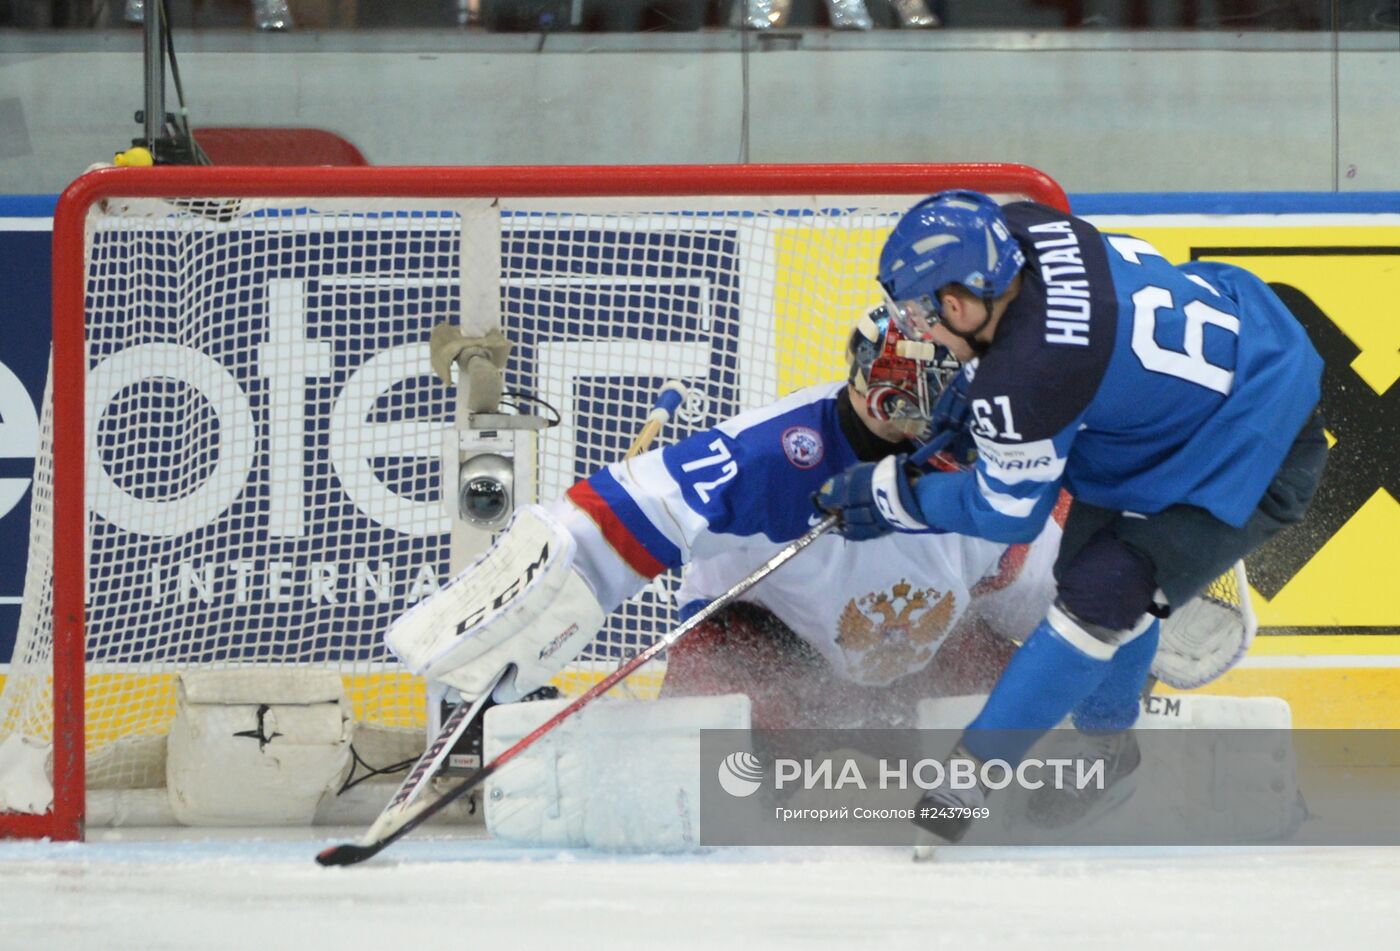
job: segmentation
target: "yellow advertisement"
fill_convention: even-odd
[[[1296,727],[1400,726],[1400,594],[1397,555],[1400,544],[1400,260],[1400,225],[1393,216],[1321,215],[1262,216],[1090,217],[1103,230],[1127,232],[1150,242],[1172,261],[1211,260],[1246,267],[1272,286],[1307,329],[1326,364],[1323,405],[1332,446],[1324,482],[1304,524],[1274,540],[1246,560],[1261,634],[1243,664],[1207,689],[1215,693],[1283,695],[1291,704]]]
[[[1332,447],[1325,480],[1305,523],[1257,551],[1247,562],[1260,636],[1243,664],[1207,689],[1215,693],[1283,695],[1293,706],[1295,726],[1400,726],[1400,285],[1400,222],[1395,215],[1346,214],[1214,215],[1088,216],[1102,230],[1128,233],[1148,241],[1172,261],[1213,260],[1245,267],[1272,285],[1303,324],[1327,364],[1323,406]],[[803,342],[782,367],[782,392],[842,373],[841,346],[855,313],[877,302],[873,273],[882,234],[862,234],[843,247],[833,247],[831,237],[793,228],[779,239],[778,268],[842,276],[840,300],[818,300],[797,295],[775,301],[778,339]],[[813,282],[783,282],[779,286],[800,287]]]
[[[1272,285],[1304,325],[1327,365],[1323,406],[1332,443],[1325,483],[1309,514],[1306,526],[1262,550],[1248,562],[1261,627],[1345,633],[1400,632],[1400,594],[1395,589],[1396,565],[1378,553],[1392,552],[1400,535],[1400,386],[1400,227],[1291,224],[1286,226],[1132,227],[1132,233],[1151,242],[1171,260],[1214,260],[1247,268]]]

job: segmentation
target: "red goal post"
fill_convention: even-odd
[[[729,222],[802,220],[826,242],[848,230],[881,234],[916,197],[956,186],[1068,208],[1064,190],[1039,170],[1011,164],[610,167],[346,168],[167,167],[99,170],[79,178],[61,196],[54,219],[52,413],[36,470],[35,519],[45,521],[52,551],[31,556],[20,640],[0,704],[0,741],[17,734],[51,750],[52,802],[46,810],[0,812],[0,836],[82,838],[90,756],[128,738],[160,739],[170,673],[188,665],[261,662],[335,664],[327,644],[351,626],[347,590],[383,611],[411,581],[385,581],[385,556],[337,561],[320,550],[249,556],[254,540],[313,534],[311,500],[352,488],[341,463],[377,451],[367,435],[358,455],[337,445],[413,396],[362,389],[359,416],[342,414],[344,395],[308,381],[344,378],[384,360],[342,337],[371,334],[374,314],[463,309],[469,299],[503,315],[523,299],[554,329],[525,347],[537,356],[569,333],[595,344],[589,308],[604,299],[632,342],[650,338],[636,316],[659,301],[675,308],[675,329],[719,320],[738,326],[758,306],[841,311],[873,289],[873,261],[859,259],[826,296],[773,282],[773,258],[792,254],[788,238],[765,240],[752,257],[739,260]],[[474,255],[465,238],[441,238],[462,200],[492,216],[514,199],[526,199],[531,232],[494,250]],[[629,254],[624,292],[552,278],[492,277],[546,247],[571,265],[556,272],[594,275]],[[124,348],[204,350],[180,373],[136,369],[113,380],[107,369]],[[710,407],[746,408],[754,400],[730,380],[756,361],[742,329],[715,362],[723,396]],[[242,433],[229,406],[264,420],[279,413],[326,437],[282,451],[261,429]],[[324,316],[318,337],[286,338],[263,324],[281,306]],[[423,471],[377,462],[363,469],[423,507]],[[577,432],[549,490],[609,457]],[[315,511],[336,522],[347,552],[363,549],[365,532],[335,499]],[[573,386],[565,397],[579,414],[613,403],[616,388]],[[387,667],[367,640],[348,651],[372,673],[344,668],[361,690]],[[356,490],[381,499],[371,527],[377,532],[396,517],[395,501],[360,472]],[[231,453],[244,461],[244,484],[205,495]],[[114,699],[100,691],[135,678],[158,693]],[[206,512],[216,512],[195,527],[167,524],[165,509]],[[291,491],[270,476],[292,464],[312,474]],[[670,360],[669,338],[650,356],[629,350],[631,364]],[[113,644],[135,627],[150,631],[127,655]],[[95,497],[135,499],[124,514],[91,505]],[[228,514],[254,496],[262,523]],[[762,384],[764,396],[796,379],[787,368]],[[334,419],[327,425],[294,405],[297,395]],[[317,611],[291,606],[283,596],[296,586]],[[228,555],[218,566],[199,560],[193,545]],[[743,299],[754,282],[774,285],[757,304]],[[582,215],[564,227],[555,211],[581,203]],[[103,386],[103,411],[89,419],[93,385]],[[521,372],[518,384],[544,386],[539,369]],[[318,262],[321,286],[308,290],[307,262]],[[401,561],[423,554],[396,542],[389,547]],[[259,360],[304,367],[275,376]],[[851,226],[841,220],[853,206],[868,207]],[[317,646],[292,655],[287,646],[304,640]],[[371,242],[381,243],[373,258],[355,256]],[[379,613],[358,623],[367,630],[385,620]],[[198,637],[185,624],[200,610]],[[260,611],[250,585],[272,606]],[[487,280],[470,282],[483,260]],[[245,532],[235,544],[216,533]],[[621,622],[629,631],[655,618]],[[88,707],[111,719],[96,725]]]

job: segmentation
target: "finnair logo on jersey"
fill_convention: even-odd
[[[1006,444],[982,438],[976,438],[979,460],[986,475],[1004,482],[1011,482],[1029,479],[1033,481],[1049,481],[1059,477],[1063,471],[1065,460],[1056,455],[1052,440],[1039,440],[1018,444]]]
[[[1050,466],[1054,460],[1049,456],[1043,456],[1031,459],[1018,459],[1008,460],[1004,467],[1008,471],[1027,471]]]

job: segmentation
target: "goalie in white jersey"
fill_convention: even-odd
[[[495,698],[512,700],[544,685],[589,643],[609,613],[661,572],[685,566],[678,605],[683,618],[721,594],[813,525],[812,495],[829,478],[855,464],[907,454],[931,434],[935,398],[956,368],[940,348],[903,340],[880,309],[861,319],[848,347],[850,379],[806,388],[677,443],[601,469],[548,507],[526,507],[490,553],[390,630],[389,645],[413,671],[455,687],[469,700],[489,689],[508,666],[515,672]],[[1034,543],[1012,546],[951,534],[895,534],[859,545],[829,534],[670,649],[663,696],[744,693],[753,703],[753,726],[769,728],[911,724],[919,698],[989,689],[1013,649],[1010,639],[1030,630],[1050,602],[1060,526],[1052,519]]]

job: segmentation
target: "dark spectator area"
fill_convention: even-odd
[[[505,32],[611,32],[806,29],[925,29],[1118,30],[1127,29],[1248,31],[1395,30],[1400,27],[1400,0],[638,0],[636,0],[165,0],[175,28],[222,30],[460,29]],[[0,26],[34,29],[114,29],[141,23],[145,5],[160,0],[0,0]]]

